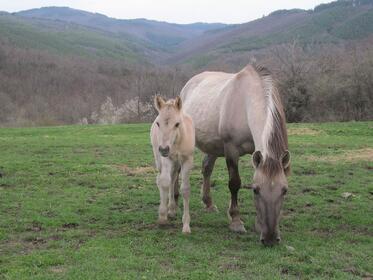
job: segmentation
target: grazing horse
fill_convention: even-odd
[[[255,170],[252,186],[257,215],[255,228],[261,233],[260,240],[264,245],[272,245],[281,241],[278,227],[283,200],[288,187],[287,179],[290,169],[290,155],[288,151],[288,144],[285,117],[282,104],[274,81],[269,71],[263,67],[255,65],[248,65],[236,74],[217,72],[204,72],[195,76],[189,80],[182,90],[181,95],[185,112],[191,116],[195,125],[196,145],[205,155],[202,165],[203,180],[202,193],[202,198],[207,210],[215,210],[210,193],[210,177],[217,157],[225,157],[229,175],[229,187],[231,194],[230,206],[228,210],[228,215],[231,221],[229,228],[236,232],[246,232],[245,228],[240,218],[237,198],[241,183],[238,168],[239,157],[246,154],[253,154],[253,163]]]
[[[182,184],[181,185],[181,190],[183,197],[183,204],[184,210],[182,219],[183,225],[182,233],[191,233],[190,226],[189,201],[190,191],[189,175],[193,164],[193,156],[195,144],[195,135],[193,123],[191,117],[185,114],[182,109],[182,100],[178,97],[173,100],[165,101],[160,97],[156,95],[155,102],[155,107],[159,114],[153,123],[151,129],[151,141],[157,168],[159,172],[157,179],[157,184],[160,194],[160,202],[158,223],[162,225],[167,223],[168,217],[173,218],[176,216],[177,204],[177,200],[179,193],[178,187],[179,187],[178,181],[179,173],[181,173]]]

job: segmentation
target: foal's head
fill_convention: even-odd
[[[290,162],[290,153],[286,150],[279,160],[267,156],[264,160],[260,151],[256,151],[253,155],[253,164],[255,168],[253,188],[255,204],[257,214],[255,227],[261,234],[260,239],[263,244],[270,246],[280,242],[279,223],[283,201],[288,189],[287,174],[289,172]]]
[[[179,140],[180,134],[180,129],[182,125],[182,110],[181,112],[182,102],[179,96],[175,99],[171,99],[166,102],[162,97],[156,95],[154,103],[157,110],[159,114],[156,119],[155,122],[159,129],[158,138],[159,147],[158,147],[160,154],[164,157],[168,157],[168,156],[174,145]]]

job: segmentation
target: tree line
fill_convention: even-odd
[[[23,126],[73,124],[147,122],[153,119],[155,113],[151,103],[155,94],[171,97],[176,96],[188,79],[202,70],[193,69],[187,65],[169,66],[157,66],[149,64],[134,64],[106,59],[92,59],[81,57],[51,54],[46,51],[19,48],[7,43],[0,43],[0,126]],[[291,44],[275,46],[255,53],[257,62],[270,69],[277,81],[285,107],[288,122],[307,122],[363,120],[373,120],[373,38],[362,41],[339,44],[322,45],[314,44],[301,45],[295,41]],[[229,71],[238,71],[242,65],[217,63],[212,67],[205,67],[210,70]],[[252,54],[247,53],[247,62]]]

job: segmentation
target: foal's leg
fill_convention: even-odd
[[[176,163],[174,163],[173,167],[172,165],[171,176],[171,185],[169,189],[169,193],[168,212],[168,217],[171,218],[175,218],[177,209],[176,199],[175,198],[176,194],[175,189],[175,185],[178,184],[178,174],[180,169],[180,165]],[[178,188],[177,190],[177,197],[178,195]]]
[[[190,188],[190,184],[189,180],[190,172],[192,168],[193,164],[193,156],[191,156],[185,160],[182,164],[181,169],[181,177],[182,179],[181,190],[183,197],[183,218],[182,216],[183,227],[182,232],[185,233],[189,233],[191,232],[190,227],[190,219],[189,206]]]
[[[161,224],[166,224],[167,222],[167,202],[168,198],[169,190],[171,186],[171,179],[172,163],[169,159],[165,158],[161,158],[161,172],[157,177],[157,185],[159,189],[160,195],[160,199],[159,214],[158,223]]]
[[[225,148],[225,154],[226,162],[229,174],[229,187],[231,194],[231,199],[230,206],[228,212],[228,217],[232,220],[229,227],[232,231],[237,232],[246,232],[245,228],[242,221],[241,222],[239,211],[237,198],[239,190],[241,186],[241,181],[238,169],[239,153],[235,146],[231,144],[226,144],[224,148]]]
[[[208,211],[216,211],[217,209],[215,205],[213,205],[212,199],[210,194],[210,190],[211,184],[210,179],[214,166],[217,157],[212,155],[206,154],[203,160],[202,165],[203,182],[202,191],[202,201],[203,201],[205,205],[205,209]]]

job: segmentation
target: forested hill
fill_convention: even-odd
[[[143,19],[125,20],[111,18],[101,14],[87,12],[64,7],[49,7],[29,10],[11,14],[5,13],[0,14],[0,40],[15,44],[20,47],[44,49],[64,54],[92,55],[100,57],[122,58],[131,61],[137,61],[146,60],[156,64],[173,63],[181,63],[195,59],[200,60],[201,56],[206,60],[206,56],[212,58],[217,56],[261,49],[271,46],[291,42],[295,40],[307,43],[332,43],[337,44],[343,41],[360,39],[369,36],[373,33],[373,0],[362,1],[338,1],[318,6],[311,10],[279,10],[259,19],[246,23],[234,25],[198,23],[190,24],[176,24]]]

